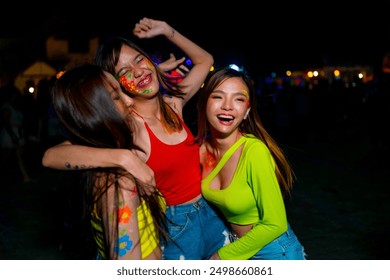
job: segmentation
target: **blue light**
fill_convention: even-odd
[[[187,66],[191,66],[192,64],[192,63],[191,59],[186,59],[185,63]]]
[[[241,71],[240,67],[239,67],[235,64],[231,64],[230,63],[229,68],[237,71]]]

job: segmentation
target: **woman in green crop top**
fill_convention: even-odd
[[[202,171],[202,193],[207,200],[217,206],[227,219],[231,227],[231,243],[221,247],[210,259],[242,260],[246,259],[257,260],[286,260],[290,259],[299,260],[305,259],[305,252],[303,247],[290,227],[287,220],[284,202],[284,196],[289,194],[293,185],[294,174],[283,152],[264,128],[256,111],[255,91],[253,81],[244,71],[239,71],[226,67],[210,74],[199,96],[198,105],[198,132],[197,141],[201,145],[200,152]]]

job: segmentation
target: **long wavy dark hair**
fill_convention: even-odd
[[[198,135],[197,133],[196,141],[200,144],[204,143],[210,136],[210,129],[206,114],[204,112],[209,97],[216,87],[226,80],[232,78],[240,78],[245,83],[249,90],[249,97],[251,104],[251,109],[247,117],[239,126],[239,130],[243,135],[252,134],[263,142],[269,149],[276,163],[276,173],[281,190],[284,195],[289,194],[293,186],[295,175],[284,153],[277,143],[265,129],[260,119],[257,109],[256,93],[253,79],[249,75],[245,70],[238,71],[229,67],[225,67],[209,73],[203,88],[201,88],[198,98]]]
[[[149,60],[151,64],[154,64],[150,56],[141,48],[133,42],[127,39],[120,37],[110,37],[103,41],[100,45],[94,59],[95,63],[113,75],[116,76],[115,68],[119,60],[122,47],[125,46],[132,48],[140,53]],[[177,115],[172,110],[163,100],[163,94],[169,94],[170,95],[180,97],[184,95],[179,84],[173,78],[168,76],[156,66],[157,76],[160,84],[160,94],[158,94],[160,109],[162,116],[161,121],[173,131],[181,131],[183,128],[181,123]],[[122,87],[123,91],[131,96],[132,92],[128,92],[126,88]],[[161,87],[166,90],[164,93],[161,91]]]
[[[116,148],[133,150],[140,149],[133,143],[133,136],[128,124],[119,113],[116,108],[109,91],[110,87],[105,71],[97,65],[85,64],[67,71],[56,81],[52,91],[52,99],[53,107],[68,136],[69,141],[74,144],[100,148]],[[111,211],[118,222],[119,189],[124,187],[117,182],[121,176],[132,176],[138,187],[141,183],[132,175],[119,168],[110,167],[110,168],[99,167],[94,169],[83,169],[84,189],[84,217],[89,225],[91,220],[91,215],[96,205],[107,206],[107,198],[106,193],[109,188],[114,188],[114,200],[116,209]],[[155,227],[165,236],[166,228],[165,214],[161,207],[157,193],[154,195],[141,197],[149,208],[155,223]],[[108,244],[106,244],[105,252],[109,252]],[[91,241],[91,246],[97,245]],[[115,233],[111,233],[116,235],[118,228]]]

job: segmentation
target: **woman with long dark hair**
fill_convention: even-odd
[[[150,196],[141,196],[139,190],[140,182],[136,179],[136,174],[131,174],[119,167],[106,167],[90,166],[89,169],[82,169],[84,181],[83,188],[85,217],[90,224],[98,259],[161,259],[161,253],[159,242],[159,232],[164,237],[164,231],[162,227],[165,223],[164,209],[165,205],[164,199],[157,192]],[[95,65],[82,65],[65,72],[56,82],[52,92],[52,103],[55,111],[68,136],[69,141],[75,145],[84,145],[97,148],[139,150],[133,139],[131,124],[132,120],[131,113],[134,102],[130,97],[123,93],[118,82],[112,75]]]
[[[167,76],[160,68],[155,66],[148,54],[127,39],[114,37],[103,42],[98,51],[95,62],[117,78],[123,89],[135,101],[132,112],[134,137],[134,142],[142,149],[136,151],[97,149],[84,146],[64,145],[54,147],[46,151],[43,160],[44,166],[63,169],[66,162],[72,162],[69,167],[94,165],[103,166],[120,166],[141,178],[148,179],[148,169],[144,167],[146,163],[155,179],[156,186],[165,198],[167,204],[166,215],[170,240],[162,240],[163,259],[173,260],[208,259],[216,249],[229,242],[227,237],[229,233],[224,221],[214,209],[202,197],[200,186],[201,176],[199,162],[199,148],[189,128],[184,122],[183,108],[201,87],[213,63],[213,57],[206,51],[185,37],[166,22],[145,18],[135,25],[133,33],[140,38],[149,38],[162,35],[188,55],[192,62],[191,69],[179,80],[175,77]],[[145,193],[151,193],[156,190],[145,188]],[[152,179],[149,185],[153,185]]]
[[[304,249],[288,223],[284,202],[284,197],[290,193],[293,185],[294,173],[287,159],[282,150],[264,127],[257,112],[256,96],[253,81],[244,70],[238,71],[228,67],[211,72],[199,95],[198,102],[198,131],[197,140],[200,145],[200,154],[202,170],[202,195],[210,202],[218,207],[228,221],[231,228],[231,243],[218,249],[210,259],[237,260],[272,260],[305,259]]]

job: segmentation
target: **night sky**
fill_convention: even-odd
[[[340,7],[328,1],[313,6],[300,4],[260,3],[255,5],[254,1],[239,1],[233,5],[224,4],[217,8],[211,8],[198,2],[195,8],[189,4],[179,3],[174,4],[168,3],[153,4],[144,3],[132,4],[110,10],[107,5],[100,7],[92,7],[85,12],[73,6],[65,7],[49,7],[27,15],[26,10],[0,18],[0,38],[11,38],[23,36],[41,37],[45,34],[59,33],[71,36],[90,36],[121,35],[132,38],[131,30],[136,22],[144,16],[166,21],[179,31],[212,53],[217,63],[238,62],[253,71],[268,71],[287,68],[306,68],[327,65],[353,65],[360,64],[377,66],[386,52],[390,51],[390,25],[387,21],[390,4],[371,2],[363,6]]]

